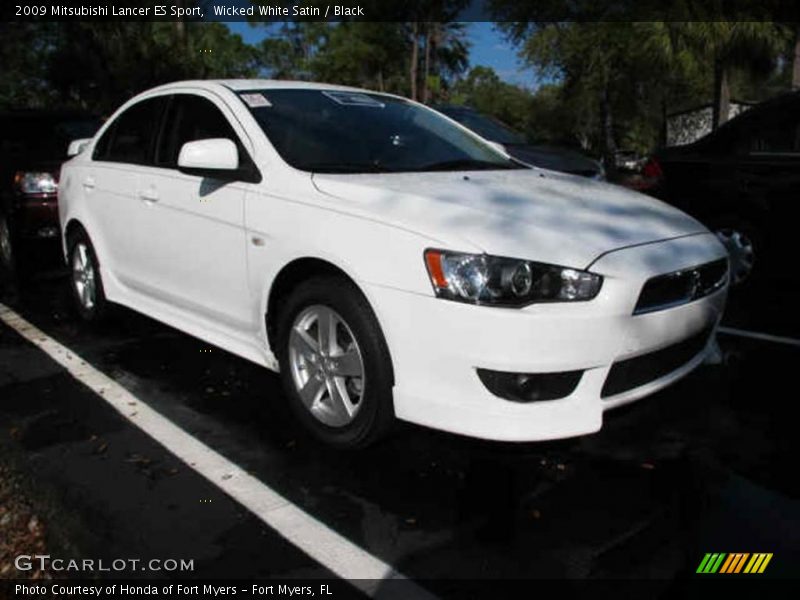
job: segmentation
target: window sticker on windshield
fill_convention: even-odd
[[[354,106],[373,107],[382,108],[386,105],[365,94],[356,92],[334,91],[323,91],[322,94],[342,105]]]
[[[269,107],[273,106],[262,94],[258,93],[249,93],[245,94],[241,94],[241,98],[250,108]]]

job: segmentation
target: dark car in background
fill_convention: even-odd
[[[728,249],[731,257],[731,276],[734,284],[743,284],[764,276],[776,276],[787,271],[783,267],[796,266],[788,259],[797,255],[796,247],[800,197],[800,92],[792,92],[762,103],[728,122],[712,133],[689,145],[666,148],[656,153],[643,168],[640,189],[670,203],[695,216],[715,232]]]
[[[500,121],[466,106],[436,105],[432,107],[486,139],[502,146],[506,153],[521,162],[538,167],[598,179],[605,179],[605,173],[601,163],[574,149],[548,145],[534,144],[527,141],[523,135]]]
[[[621,172],[638,172],[643,165],[644,161],[640,155],[636,152],[631,150],[619,150],[614,154],[614,158],[616,169]]]
[[[52,247],[52,256],[58,256],[59,223],[57,205],[58,178],[60,166],[66,159],[70,141],[92,137],[101,124],[100,119],[82,112],[28,111],[0,113],[0,268],[6,273],[13,273],[23,260],[33,256],[41,259],[43,247]]]

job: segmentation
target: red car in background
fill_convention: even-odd
[[[101,119],[84,113],[29,110],[0,113],[0,269],[7,275],[22,272],[21,265],[32,257],[58,256],[59,223],[57,205],[58,176],[61,163],[66,160],[68,146],[72,140],[92,137],[101,124]]]

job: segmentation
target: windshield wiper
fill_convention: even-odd
[[[520,168],[513,163],[498,163],[490,161],[485,161],[473,159],[459,159],[432,163],[420,167],[418,171],[448,171],[471,170],[504,170]]]
[[[393,172],[393,170],[381,165],[372,163],[332,163],[314,163],[303,165],[304,170],[321,173],[380,173]]]

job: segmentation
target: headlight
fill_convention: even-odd
[[[51,194],[57,191],[58,185],[53,175],[47,172],[16,172],[14,179],[15,185],[22,193],[29,194]]]
[[[437,297],[468,303],[518,307],[538,302],[561,302],[590,300],[598,294],[602,284],[602,276],[585,271],[529,261],[483,255],[459,253],[437,250],[426,250],[425,260],[429,275]]]

